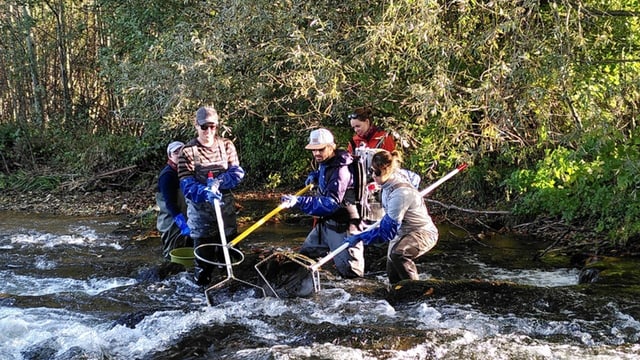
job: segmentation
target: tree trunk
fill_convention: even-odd
[[[44,99],[44,90],[41,85],[38,71],[36,51],[31,29],[32,27],[31,14],[27,3],[22,8],[23,15],[25,19],[21,22],[24,24],[24,31],[27,50],[27,55],[29,64],[33,93],[33,105],[34,109],[33,116],[33,121],[44,126],[44,110],[42,104],[42,99]]]

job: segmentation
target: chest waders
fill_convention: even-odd
[[[233,196],[229,190],[223,190],[223,196],[224,208],[221,212],[222,223],[212,229],[212,224],[219,221],[212,205],[207,202],[197,203],[192,202],[188,217],[201,225],[197,228],[206,229],[201,232],[196,229],[192,229],[192,236],[194,249],[199,249],[196,254],[196,264],[194,268],[194,274],[197,285],[208,285],[211,281],[211,275],[215,267],[222,267],[225,262],[220,246],[201,246],[207,244],[220,244],[220,238],[228,232],[233,233],[236,227]],[[209,172],[212,172],[213,176],[217,176],[228,168],[228,157],[225,150],[223,141],[216,139],[216,148],[219,160],[205,164],[201,160],[197,146],[193,146],[194,176],[199,183],[206,184]]]

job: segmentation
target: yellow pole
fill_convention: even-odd
[[[285,208],[281,205],[280,205],[274,209],[250,227],[244,231],[230,242],[227,246],[234,246],[246,237],[252,232],[267,221],[276,214]],[[310,184],[295,193],[296,196],[300,196],[313,187],[314,185]]]

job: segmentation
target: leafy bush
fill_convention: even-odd
[[[640,188],[640,154],[636,146],[618,143],[610,140],[594,139],[589,147],[578,151],[560,147],[552,151],[547,151],[544,158],[537,163],[534,169],[524,169],[513,172],[505,182],[511,194],[516,196],[514,208],[514,213],[533,216],[540,215],[559,217],[568,222],[596,224],[594,229],[605,234],[611,239],[624,244],[630,237],[637,236],[640,229],[636,221],[640,216],[640,209],[638,205],[638,192]]]

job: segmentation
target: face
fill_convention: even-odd
[[[377,168],[373,166],[369,169],[372,175],[374,180],[378,185],[382,185],[383,184],[389,179],[391,175],[391,171],[388,170],[390,169],[381,170],[383,169],[377,169]]]
[[[173,162],[177,164],[179,160],[179,156],[181,149],[178,149],[174,151],[169,155],[169,159]]]
[[[355,133],[359,136],[364,137],[365,134],[369,131],[370,125],[370,121],[368,120],[352,119],[351,121],[350,119],[350,124]]]
[[[198,141],[203,145],[207,146],[213,144],[214,139],[216,131],[218,124],[209,122],[204,125],[197,125],[195,126],[197,130],[198,134]]]
[[[326,146],[322,148],[315,150],[311,150],[314,158],[318,163],[321,163],[329,159],[333,154],[333,148],[330,146]]]

